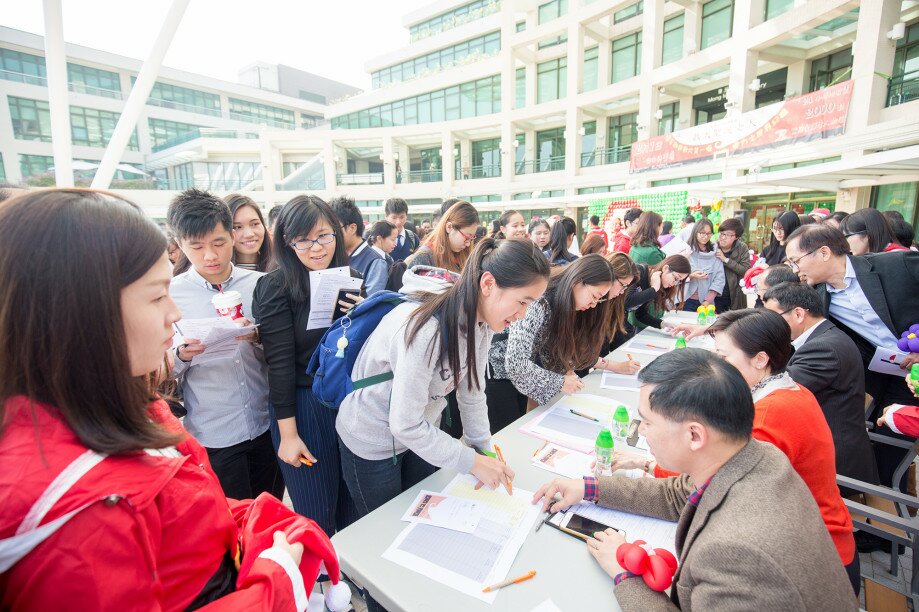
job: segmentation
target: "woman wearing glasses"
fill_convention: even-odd
[[[253,315],[260,326],[259,330],[269,371],[269,391],[272,439],[276,448],[285,483],[297,512],[315,520],[329,536],[351,523],[357,516],[350,495],[342,478],[335,426],[335,413],[319,403],[312,394],[312,378],[306,374],[307,363],[327,328],[309,329],[310,303],[310,272],[347,265],[348,258],[340,224],[330,207],[318,197],[303,195],[291,199],[281,211],[274,228],[273,244],[278,268],[258,280],[253,299]],[[356,304],[361,297],[350,296]],[[359,278],[359,274],[351,269],[351,275]],[[304,465],[301,460],[310,461],[311,466]]]
[[[772,226],[772,236],[769,244],[764,249],[761,256],[764,260],[766,264],[770,266],[782,263],[785,259],[785,246],[787,238],[801,225],[799,216],[794,211],[787,211],[774,218]]]
[[[850,246],[852,255],[858,256],[872,253],[887,252],[897,250],[910,250],[898,243],[888,220],[881,212],[873,208],[859,209],[842,220],[839,228],[845,236]]]
[[[486,382],[490,426],[493,433],[504,428],[526,412],[528,396],[538,405],[544,404],[559,392],[574,393],[584,387],[575,371],[592,367],[630,374],[638,371],[640,364],[634,361],[614,362],[601,357],[611,328],[622,329],[624,317],[624,299],[618,299],[633,280],[633,276],[618,275],[609,262],[600,255],[590,254],[576,260],[554,274],[542,299],[531,305],[523,319],[511,325],[505,338],[495,336],[489,355],[489,377]],[[626,273],[632,273],[630,261]]]
[[[420,265],[439,268],[459,274],[472,251],[480,221],[478,211],[467,201],[458,201],[449,208],[437,225],[425,239],[424,244],[410,257],[406,261],[406,265],[410,268]]]
[[[625,307],[629,314],[629,325],[639,329],[649,327],[660,329],[662,325],[662,316],[668,310],[679,307],[683,300],[684,283],[691,274],[691,264],[684,255],[672,255],[653,266],[638,264],[638,273],[637,282],[625,301]],[[624,337],[611,348],[619,347],[628,337]]]
[[[684,305],[684,311],[694,311],[701,305],[706,307],[714,304],[714,299],[724,291],[725,285],[725,275],[723,262],[716,257],[716,249],[710,240],[714,233],[712,222],[705,217],[695,223],[691,235],[691,250],[689,258],[692,270],[684,294],[686,298]]]

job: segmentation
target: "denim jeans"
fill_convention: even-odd
[[[392,457],[380,460],[367,460],[356,455],[339,439],[342,473],[359,515],[363,517],[435,472],[435,468],[409,450],[395,456],[395,462]]]

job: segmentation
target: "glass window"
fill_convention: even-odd
[[[670,133],[676,130],[679,116],[679,101],[673,103],[661,106],[662,117],[659,120],[658,131],[658,135],[662,135]]]
[[[733,0],[712,0],[703,5],[700,49],[704,49],[730,38],[732,34],[733,6]]]
[[[662,54],[661,64],[664,65],[682,58],[683,54],[683,39],[685,12],[666,20],[663,27]]]
[[[21,154],[19,156],[21,175],[24,181],[30,178],[48,174],[54,163],[52,156]]]
[[[501,176],[500,138],[489,139],[476,141],[471,142],[472,162],[471,167],[472,178],[493,177]]]
[[[844,80],[851,76],[851,71],[853,62],[852,49],[849,47],[812,61],[810,74],[809,91],[813,92]]]
[[[295,129],[295,118],[294,111],[229,97],[230,118],[251,123],[263,124],[284,129]]]
[[[524,21],[519,21],[518,23],[517,21],[515,28],[516,28],[516,32],[520,32],[525,31],[526,27],[526,22]]]
[[[542,63],[537,65],[537,103],[541,103],[558,99],[566,96],[567,78],[567,58],[563,57],[558,59]]]
[[[565,161],[565,148],[564,127],[558,127],[553,129],[542,131],[536,133],[536,143],[537,171],[541,172],[564,169]]]
[[[493,0],[474,0],[476,1],[458,7],[420,23],[410,26],[410,34],[412,42],[422,39],[442,31],[448,30],[463,24],[483,18],[500,10],[500,2]]]
[[[917,197],[919,197],[919,183],[911,182],[877,186],[872,188],[871,197],[871,206],[881,211],[898,211],[908,223],[911,223],[916,231],[915,240],[919,241],[919,207],[917,207]]]
[[[45,61],[43,57],[20,52],[0,47],[0,78],[7,80],[24,83],[47,86]]]
[[[596,89],[598,85],[598,59],[599,47],[595,46],[585,50],[584,57],[584,63],[582,91],[586,92]]]
[[[907,28],[906,36],[897,43],[897,48],[895,53],[893,71],[888,87],[888,96],[887,105],[892,106],[919,98],[919,24],[915,24]]]
[[[582,163],[587,155],[590,162],[589,156],[593,155],[596,147],[597,138],[596,137],[596,133],[597,121],[592,121],[583,123],[584,135],[582,136],[581,143],[582,165],[593,165],[592,163],[586,164]]]
[[[156,82],[145,104],[166,108],[172,108],[202,114],[214,116],[220,116],[221,112],[220,95],[179,86],[166,83]],[[132,82],[136,80],[136,77],[132,77]]]
[[[612,75],[611,82],[614,83],[636,76],[640,70],[642,35],[640,31],[617,39],[612,42],[612,60],[611,65]]]
[[[15,139],[51,142],[51,128],[48,102],[8,96],[8,102]]]
[[[768,21],[790,10],[794,5],[794,0],[766,0],[764,15],[764,20]]]
[[[524,108],[526,104],[526,89],[525,68],[518,68],[515,72],[515,108]]]
[[[628,153],[632,144],[637,140],[637,113],[631,113],[609,118],[607,145],[611,152],[611,157],[607,159],[607,163],[615,163],[629,160]]]
[[[623,21],[639,15],[643,13],[643,1],[642,0],[613,14],[614,19],[614,23],[619,23]]]
[[[568,6],[567,0],[553,0],[543,4],[538,7],[538,24],[542,24],[560,17],[567,14]]]
[[[0,181],[6,181],[6,176],[5,167],[3,161],[3,157],[1,153],[0,155]]]
[[[68,63],[68,75],[71,91],[119,99],[121,98],[120,76],[115,72],[107,71],[76,64]]]
[[[73,144],[95,147],[106,147],[111,138],[120,115],[117,113],[88,108],[70,107],[70,114],[72,140]],[[128,149],[135,151],[139,150],[136,130],[129,141]]]
[[[164,145],[168,142],[177,138],[191,134],[197,134],[200,127],[195,125],[153,118],[148,118],[148,125],[152,144],[154,148]]]

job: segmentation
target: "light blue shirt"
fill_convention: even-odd
[[[182,390],[187,414],[184,420],[185,428],[204,446],[210,448],[224,448],[254,439],[267,431],[269,426],[268,399],[268,368],[261,348],[249,342],[240,342],[235,355],[231,358],[194,365],[184,362],[176,357],[174,373]],[[170,294],[185,318],[192,319],[217,317],[211,298],[219,291],[192,268],[173,278],[170,287]],[[257,281],[264,274],[232,266],[229,278],[221,285],[224,290],[238,291],[242,297],[244,315],[251,319],[253,294]]]
[[[826,287],[830,297],[829,314],[876,347],[896,348],[897,340],[873,309],[859,283],[850,257],[846,256],[846,269],[843,288],[837,289],[827,283]]]

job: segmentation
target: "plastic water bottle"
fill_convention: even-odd
[[[919,393],[919,363],[912,365],[910,371],[910,382],[913,387],[913,393]]]
[[[698,316],[697,317],[697,321],[698,325],[705,326],[707,325],[707,312],[705,306],[700,305],[697,309]]]
[[[594,475],[597,477],[608,476],[612,476],[612,466],[611,468],[614,446],[614,441],[611,433],[609,429],[603,428],[596,438]]]
[[[716,319],[716,310],[714,305],[708,305],[706,310],[707,318],[707,323],[710,325],[714,323]]]
[[[613,423],[615,439],[621,443],[625,443],[628,433],[630,421],[631,421],[629,412],[627,406],[621,405],[615,409],[613,416]]]
[[[676,339],[675,348],[678,349],[687,348],[687,343],[683,332],[679,332],[679,333]]]

